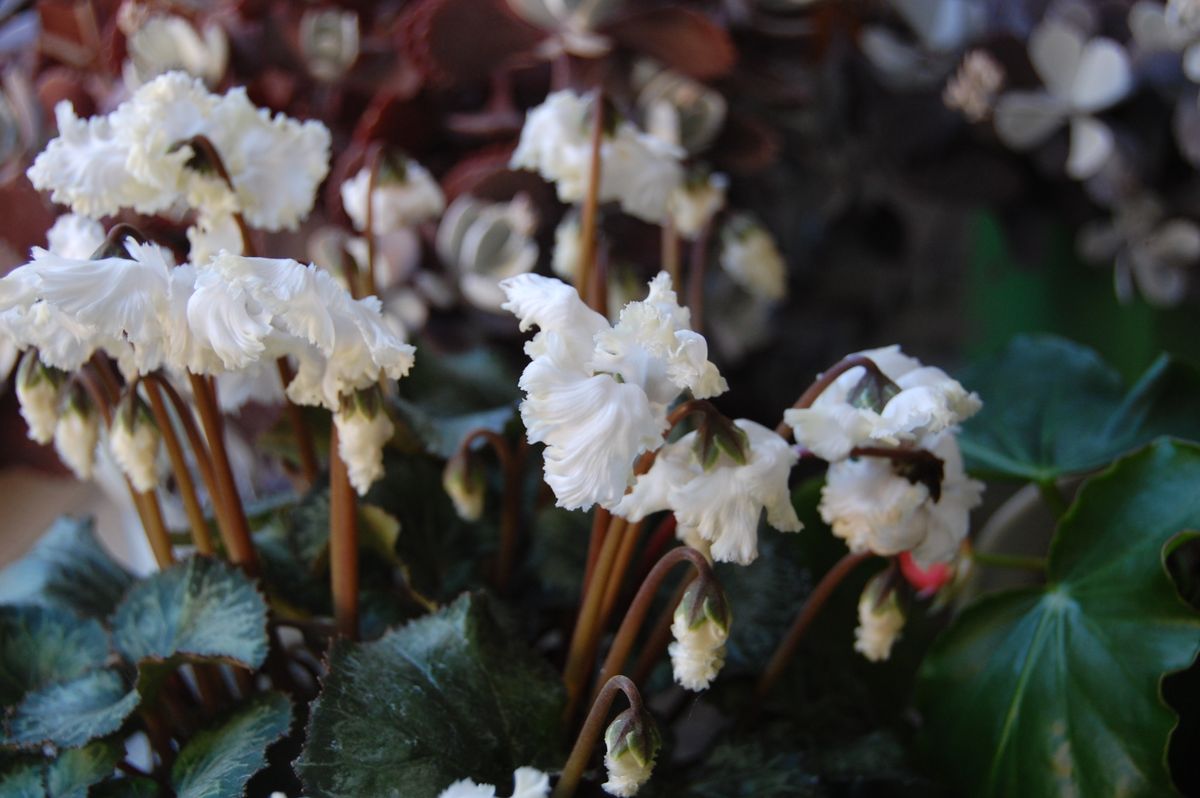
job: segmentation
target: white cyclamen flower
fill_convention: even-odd
[[[1139,0],[1130,9],[1127,21],[1136,55],[1148,55],[1165,52],[1182,54],[1182,69],[1187,78],[1194,82],[1200,82],[1200,4],[1192,0],[1167,0],[1165,5],[1154,0]]]
[[[725,658],[725,645],[729,635],[730,619],[724,595],[708,596],[699,581],[691,586],[675,610],[671,629],[674,640],[668,648],[675,681],[687,690],[702,691],[708,688],[723,666]]]
[[[510,161],[511,167],[534,171],[555,184],[560,201],[574,203],[582,201],[587,194],[591,159],[591,116],[594,100],[567,90],[553,93],[539,106],[529,112],[517,147]],[[603,135],[601,147],[601,172],[598,193],[601,202],[617,201],[625,212],[649,222],[660,224],[666,219],[668,198],[683,181],[683,150],[642,131],[626,120],[618,122],[613,133]]]
[[[215,85],[224,74],[229,54],[228,40],[222,28],[210,21],[200,33],[184,18],[172,15],[156,15],[145,20],[135,30],[127,31],[126,45],[129,56],[123,68],[123,77],[127,88],[134,90],[159,75],[174,70],[181,70],[202,79],[210,86]]]
[[[718,561],[748,564],[757,557],[757,533],[760,516],[765,508],[769,524],[782,531],[800,531],[802,525],[795,511],[788,486],[788,475],[799,457],[782,437],[753,421],[738,419],[733,423],[746,435],[745,464],[737,463],[723,453],[715,466],[706,471],[696,452],[697,432],[692,432],[660,449],[650,470],[638,478],[633,488],[612,511],[633,521],[638,521],[657,511],[669,509],[674,511],[678,524],[678,534],[684,539],[693,534],[710,543],[712,557]]]
[[[15,389],[20,408],[20,412],[28,427],[28,437],[38,443],[47,444],[53,439],[59,418],[60,399],[66,375],[41,363],[34,349],[26,352],[21,361],[18,371]]]
[[[109,433],[109,447],[116,463],[128,478],[137,492],[148,492],[154,490],[158,483],[158,457],[160,434],[149,413],[139,399],[128,397],[114,410],[114,421]]]
[[[342,408],[332,416],[338,432],[338,454],[346,465],[350,482],[360,496],[366,494],[373,483],[383,475],[383,448],[391,438],[395,430],[386,412],[376,403],[363,403],[354,398],[345,400]]]
[[[96,448],[99,440],[100,424],[97,412],[80,389],[76,388],[68,397],[61,411],[54,433],[54,443],[56,451],[64,464],[81,480],[91,480],[94,468]]]
[[[520,767],[514,773],[514,791],[511,798],[547,798],[550,792],[549,775],[532,767]],[[478,784],[469,778],[455,782],[440,793],[438,798],[496,798],[496,787],[488,784]]]
[[[534,236],[537,221],[529,199],[524,195],[519,195],[510,202],[489,203],[464,194],[454,201],[443,217],[437,233],[437,248],[440,259],[457,272],[462,295],[475,307],[490,311],[499,311],[506,298],[499,286],[500,280],[532,271],[537,262],[539,251]]]
[[[676,230],[683,238],[695,239],[708,223],[725,205],[728,180],[724,175],[714,173],[697,182],[687,181],[673,190],[668,200],[668,209]]]
[[[896,591],[891,589],[886,596],[881,596],[884,586],[880,576],[875,576],[868,584],[861,595],[858,606],[858,625],[855,631],[855,650],[874,663],[889,659],[892,648],[905,624],[905,616],[898,602]]]
[[[854,367],[842,374],[815,399],[810,408],[785,410],[784,420],[793,430],[795,440],[821,458],[833,462],[844,459],[854,447],[866,445],[897,445],[953,427],[975,414],[982,404],[976,394],[967,392],[962,385],[937,368],[924,366],[917,360],[902,353],[897,345],[856,353],[874,362],[893,385],[874,387],[874,393],[863,390],[863,379],[876,379],[862,367]],[[883,392],[881,409],[868,395]]]
[[[1039,25],[1030,36],[1029,57],[1045,88],[1041,91],[1012,91],[1001,96],[994,110],[995,129],[1002,142],[1017,150],[1028,150],[1041,144],[1066,123],[1070,129],[1070,145],[1066,169],[1072,178],[1083,180],[1098,172],[1114,151],[1113,131],[1093,116],[1122,100],[1133,87],[1132,69],[1126,50],[1116,41],[1101,37],[1088,40],[1075,28],[1061,21],[1049,20]]]
[[[660,737],[653,720],[644,710],[640,712],[631,708],[619,714],[607,728],[605,735],[606,751],[604,762],[608,780],[601,786],[607,793],[624,798],[635,795],[641,787],[651,776],[660,745]]]
[[[892,460],[880,457],[863,457],[832,463],[828,470],[819,508],[823,520],[830,525],[834,534],[845,540],[852,551],[869,551],[886,557],[909,551],[921,567],[952,560],[968,532],[970,511],[981,502],[983,484],[965,476],[960,450],[952,432],[944,431],[920,440],[917,444],[942,460],[943,466],[940,495],[935,499],[926,483],[910,480],[896,471]]]
[[[381,235],[416,225],[441,214],[445,207],[445,199],[439,185],[425,168],[415,161],[405,158],[399,167],[386,167],[379,170],[372,200],[372,225],[374,234]],[[340,190],[343,206],[358,231],[365,232],[367,223],[367,196],[371,169],[364,167],[353,177],[343,183]]]
[[[787,275],[786,264],[771,235],[763,226],[743,216],[733,220],[723,228],[719,261],[724,271],[740,286],[753,296],[768,300],[781,300],[787,296]]]
[[[705,339],[689,329],[690,313],[679,305],[667,274],[661,273],[651,282],[647,299],[626,304],[615,327],[583,303],[574,288],[554,279],[526,273],[500,283],[509,300],[504,306],[520,319],[522,331],[536,325],[540,330],[524,349],[531,359],[519,382],[527,396],[520,406],[529,441],[545,443],[545,475],[561,506],[570,509],[586,508],[596,503],[611,508],[621,499],[631,479],[634,458],[663,444],[668,404],[686,389],[700,399],[724,392],[726,383],[708,359]]]

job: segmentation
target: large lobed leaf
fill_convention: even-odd
[[[197,734],[182,748],[171,769],[172,788],[177,798],[230,798],[243,795],[246,784],[252,776],[266,765],[267,748],[286,734],[291,724],[292,710],[290,701],[280,693],[266,693],[258,696],[223,722]]]
[[[23,755],[0,761],[0,794],[8,798],[87,798],[90,788],[111,774],[122,755],[122,748],[112,741],[97,741],[85,747],[64,751],[52,758]]]
[[[1164,566],[1165,555],[1200,524],[1200,446],[1162,440],[1125,459],[1086,483],[1060,525],[1049,554],[1046,586],[987,596],[965,611],[938,641],[924,663],[918,687],[928,751],[961,790],[978,796],[1159,795],[1173,792],[1163,754],[1176,719],[1161,699],[1160,684],[1164,674],[1189,666],[1200,648],[1200,617],[1183,603]]]
[[[0,606],[0,706],[9,706],[18,703],[27,692],[51,683],[72,679],[103,664],[109,652],[107,635],[98,622],[82,618],[62,608],[21,605],[17,606]]]
[[[1104,466],[1118,456],[1165,434],[1200,440],[1200,369],[1164,355],[1128,390],[1118,373],[1089,348],[1055,336],[1020,336],[996,356],[961,372],[961,381],[984,398],[984,408],[964,425],[960,442],[970,470],[992,476],[1045,482]]]
[[[550,766],[558,764],[563,693],[556,675],[537,656],[500,630],[484,598],[467,594],[435,614],[416,620],[370,644],[338,644],[332,651],[322,693],[313,706],[305,748],[295,767],[309,795],[354,798],[401,795],[411,798],[433,798],[454,780],[467,777],[497,785],[521,765]]]
[[[140,698],[137,691],[129,688],[116,670],[98,669],[66,682],[52,684],[27,694],[8,720],[8,742],[20,745],[38,745],[48,742],[63,748],[75,747],[117,731],[138,705]]]

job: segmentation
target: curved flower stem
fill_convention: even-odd
[[[716,578],[711,566],[701,553],[687,546],[680,546],[673,549],[661,558],[643,581],[624,618],[598,676],[600,683],[623,668],[630,651],[650,609],[654,598],[668,572],[678,563],[686,561],[692,565],[699,579],[705,582],[715,582]]]
[[[366,242],[367,272],[367,290],[363,293],[361,285],[351,287],[351,291],[356,297],[377,294],[378,290],[376,260],[376,238],[374,224],[373,198],[378,181],[382,158],[383,148],[381,143],[375,142],[371,146],[367,156],[368,173],[367,200],[365,212],[365,228],[363,232]],[[361,273],[355,273],[356,278],[361,277]],[[360,279],[355,279],[353,283],[360,283]]]
[[[610,708],[618,691],[624,692],[632,710],[639,713],[644,711],[642,700],[635,684],[625,676],[617,675],[609,679],[598,692],[552,794],[552,798],[570,798],[575,793],[591,755],[603,732]]]
[[[599,617],[604,588],[610,576],[627,524],[624,518],[614,517],[605,536],[591,581],[586,592],[572,636],[563,677],[567,692],[567,704],[563,721],[569,724],[574,717],[592,666],[600,632]]]
[[[161,389],[156,381],[144,380],[150,407],[161,433],[179,489],[182,502],[191,528],[193,545],[200,554],[209,555],[213,553],[214,549],[208,527],[201,508],[193,479],[187,465],[182,447],[162,397]]]
[[[644,682],[649,676],[655,665],[666,651],[671,639],[671,627],[673,623],[674,611],[695,579],[690,573],[678,585],[672,597],[667,603],[655,625],[646,639],[632,670],[631,675],[635,682]]]
[[[335,619],[339,635],[354,641],[358,636],[358,589],[359,583],[358,560],[357,499],[349,478],[347,467],[339,452],[337,428],[336,424],[331,427],[330,452],[330,552],[331,586]]]
[[[596,262],[598,214],[600,185],[602,177],[602,150],[605,122],[605,99],[603,90],[597,87],[593,104],[590,162],[588,176],[588,186],[581,212],[581,256],[576,281],[577,288],[587,305],[596,310],[598,298],[592,294],[592,273]]]
[[[764,700],[783,673],[808,627],[819,614],[838,585],[859,565],[874,555],[870,552],[847,553],[829,570],[815,587],[772,656],[757,685],[752,706],[756,706]]]
[[[890,381],[874,361],[864,356],[855,355],[843,359],[822,373],[818,377],[793,405],[791,409],[805,409],[811,407],[817,398],[839,377],[846,372],[856,367],[861,367],[874,374],[881,379]],[[776,428],[776,432],[783,437],[789,437],[791,430],[790,426],[782,420]]]
[[[466,457],[473,443],[478,440],[484,440],[496,453],[503,476],[504,489],[502,495],[501,521],[499,545],[493,578],[497,591],[502,594],[506,591],[513,566],[519,537],[521,472],[521,462],[509,442],[501,435],[490,429],[478,428],[469,433],[462,439],[458,450],[460,456]]]
[[[302,475],[307,487],[315,482],[319,473],[319,467],[312,433],[304,418],[302,409],[297,405],[285,397],[284,404],[297,446]],[[282,386],[286,390],[294,377],[290,364],[286,357],[279,357],[276,363]]]
[[[217,489],[217,499],[224,504],[227,524],[222,527],[224,545],[233,564],[240,565],[253,575],[258,571],[257,554],[250,537],[248,523],[237,489],[224,439],[223,424],[217,404],[214,385],[209,379],[189,372],[188,374],[196,404],[212,456],[214,483]]]
[[[710,233],[712,224],[711,220],[704,224],[693,243],[690,256],[686,302],[691,314],[691,329],[698,333],[703,333],[704,308],[704,292],[706,277]]]
[[[167,396],[184,431],[196,462],[197,468],[209,494],[218,526],[226,524],[227,512],[220,500],[220,492],[217,486],[211,455],[198,427],[190,405],[185,402],[172,383],[160,374],[155,373],[146,375],[142,379],[155,385]]]

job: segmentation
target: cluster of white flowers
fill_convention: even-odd
[[[514,790],[511,798],[547,798],[550,792],[549,775],[532,767],[522,767],[513,772]],[[470,779],[462,779],[451,784],[440,793],[438,798],[496,798],[496,787],[488,784],[478,784]]]
[[[600,184],[597,193],[601,202],[616,201],[627,214],[660,225],[667,217],[669,201],[675,190],[683,185],[682,149],[640,130],[627,120],[620,120],[602,137]],[[592,148],[590,120],[594,111],[593,100],[565,90],[553,93],[539,106],[529,112],[517,147],[510,161],[511,166],[538,172],[544,178],[555,183],[559,199],[571,203],[583,201],[588,189]]]

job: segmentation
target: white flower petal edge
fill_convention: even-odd
[[[549,775],[532,767],[520,767],[514,773],[514,791],[511,798],[547,798],[550,792]],[[453,783],[439,794],[438,798],[495,798],[497,788],[493,785],[479,784],[470,779],[463,779]]]
[[[385,412],[381,411],[371,415],[351,409],[335,413],[333,418],[338,434],[338,454],[346,464],[350,482],[360,496],[365,495],[373,483],[383,475],[383,449],[394,433],[394,427]]]

